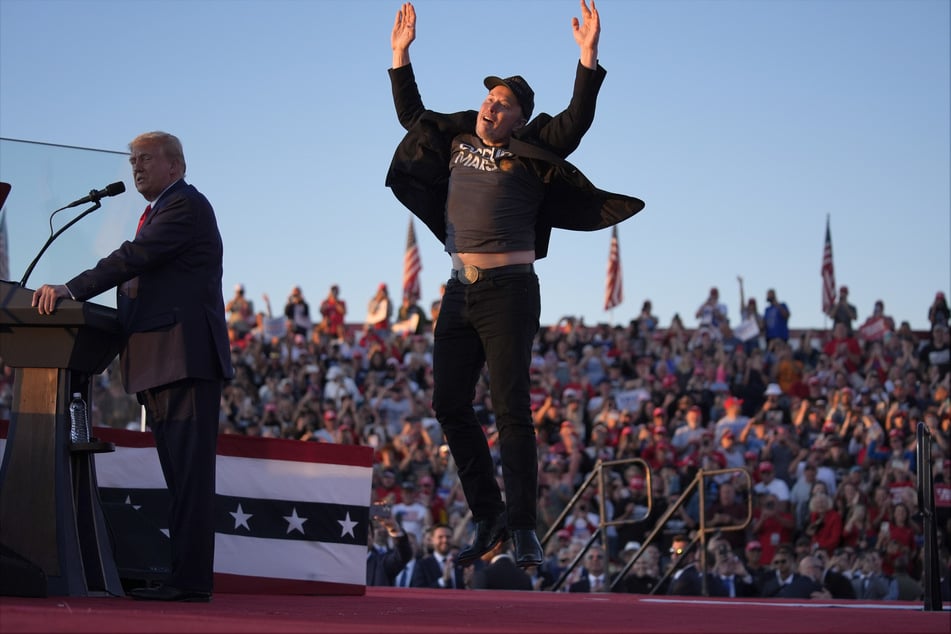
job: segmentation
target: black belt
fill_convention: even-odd
[[[507,265],[486,269],[482,269],[473,265],[465,265],[463,269],[451,269],[451,279],[456,280],[463,284],[473,284],[479,281],[492,279],[500,275],[516,273],[530,273],[534,272],[533,264],[530,263],[526,264],[517,264]]]

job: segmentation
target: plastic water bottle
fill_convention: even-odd
[[[74,393],[69,405],[70,425],[70,439],[72,443],[85,443],[89,442],[89,430],[86,404],[82,397],[81,392]]]

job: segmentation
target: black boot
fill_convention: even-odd
[[[526,567],[540,565],[543,561],[543,550],[534,530],[530,529],[516,529],[512,531],[514,546],[516,565],[523,568]]]
[[[494,548],[498,543],[508,539],[508,531],[506,519],[504,514],[500,514],[495,517],[476,521],[476,533],[473,543],[462,550],[456,560],[459,565],[466,566]]]

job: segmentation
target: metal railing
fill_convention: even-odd
[[[551,591],[559,591],[593,544],[606,534],[607,527],[629,525],[645,521],[651,514],[653,507],[652,473],[648,464],[639,457],[621,460],[609,461],[599,460],[542,538],[543,547],[547,546],[550,540],[563,526],[565,521],[588,488],[597,483],[599,513],[599,524],[551,587]],[[684,552],[688,552],[699,542],[701,546],[700,563],[701,570],[706,570],[706,547],[708,534],[745,530],[752,518],[752,483],[749,472],[743,468],[708,470],[700,469],[675,502],[663,513],[632,558],[624,565],[612,581],[610,590],[614,590],[645,551],[662,533],[667,523],[689,500],[694,493],[698,493],[699,517],[699,526]],[[643,516],[616,520],[607,518],[607,489],[605,481],[605,470],[611,471],[616,467],[625,467],[632,464],[641,464],[645,475],[646,503],[647,509]],[[742,474],[746,479],[747,489],[750,493],[747,497],[747,513],[743,522],[726,526],[708,526],[706,519],[706,480],[725,474]],[[673,566],[663,574],[651,593],[661,586],[677,567]],[[707,596],[708,592],[706,575],[702,576],[702,595]],[[607,540],[602,538],[602,543],[606,544]]]
[[[618,526],[636,523],[645,520],[650,514],[653,504],[650,466],[640,457],[620,460],[606,461],[599,460],[545,534],[542,539],[543,548],[547,546],[551,538],[563,527],[565,519],[572,513],[577,503],[588,489],[596,482],[598,487],[599,525],[591,534],[583,547],[563,571],[552,587],[551,591],[558,591],[583,558],[592,545],[604,534],[609,526]],[[611,470],[615,467],[625,467],[634,464],[642,465],[645,476],[645,487],[647,494],[647,510],[643,517],[615,520],[607,519],[607,489],[605,481],[605,469]],[[602,541],[606,546],[606,538]]]
[[[699,526],[694,536],[690,537],[684,555],[700,543],[700,570],[706,571],[707,536],[712,533],[731,532],[745,530],[752,518],[752,484],[749,472],[743,468],[728,468],[730,469],[706,470],[700,469],[673,505],[671,505],[659,519],[638,550],[614,577],[611,586],[612,592],[624,578],[649,545],[661,535],[667,522],[696,492],[698,496],[699,518]],[[747,479],[747,512],[745,520],[741,523],[727,526],[708,526],[706,519],[706,480],[724,474],[741,474]],[[664,583],[676,569],[676,564],[664,572],[650,593],[653,594],[659,587],[663,587]],[[703,596],[708,596],[707,575],[702,575],[701,590]],[[678,563],[686,558],[681,556]]]

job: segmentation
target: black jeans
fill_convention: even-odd
[[[537,451],[530,402],[530,368],[534,338],[539,328],[540,298],[538,278],[534,272],[507,272],[469,285],[451,279],[447,284],[434,335],[434,408],[457,466],[462,487],[475,520],[490,519],[506,510],[509,524],[513,529],[536,529]],[[473,409],[474,391],[484,365],[488,370],[492,408],[498,433],[505,498],[503,503],[486,437]]]

